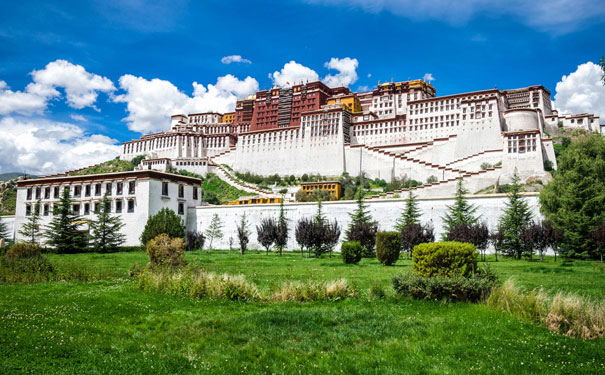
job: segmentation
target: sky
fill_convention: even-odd
[[[210,111],[233,111],[236,100],[266,88],[319,79],[331,86],[344,85],[357,92],[374,88],[379,82],[426,78],[436,87],[438,96],[493,88],[508,89],[540,84],[550,90],[556,108],[563,112],[596,113],[605,124],[605,89],[600,80],[602,72],[596,64],[605,53],[605,3],[601,0],[552,0],[548,1],[502,0],[370,0],[192,1],[182,0],[160,1],[124,0],[48,2],[34,1],[0,2],[0,173],[17,171],[38,174],[55,173],[95,164],[118,156],[121,142],[139,138],[142,134],[169,129],[169,118],[171,114]]]

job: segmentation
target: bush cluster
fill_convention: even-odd
[[[151,266],[179,266],[184,264],[184,242],[182,238],[170,238],[167,234],[163,233],[152,239],[147,244],[146,251],[149,258],[149,262]]]
[[[399,295],[406,296],[410,296],[415,299],[437,300],[444,299],[452,301],[478,302],[486,299],[489,295],[491,290],[497,283],[493,274],[487,275],[476,274],[469,277],[456,276],[450,277],[437,276],[435,277],[423,277],[410,273],[405,273],[394,277],[392,281],[395,290]]]
[[[389,266],[393,264],[398,260],[401,250],[401,236],[399,232],[376,232],[376,251],[377,259],[384,265]]]
[[[468,276],[477,269],[477,254],[475,246],[469,243],[449,242],[439,242],[437,243],[426,243],[415,246],[413,253],[413,272],[419,276],[424,277],[431,277],[440,276],[444,277],[463,276]]]
[[[341,254],[343,258],[344,263],[349,264],[358,264],[362,257],[363,248],[358,241],[349,241],[347,242],[343,242],[341,246]]]

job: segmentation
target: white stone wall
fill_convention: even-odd
[[[256,249],[263,249],[257,239],[256,227],[263,217],[278,217],[280,208],[279,204],[267,204],[265,205],[233,206],[208,206],[192,208],[189,214],[192,219],[189,223],[189,230],[205,231],[209,225],[214,214],[218,214],[223,224],[222,231],[224,235],[223,239],[214,241],[213,247],[221,249],[229,249],[229,237],[233,237],[235,246],[237,246],[237,227],[244,212],[249,223],[250,237],[249,248]],[[393,230],[396,221],[405,205],[405,199],[391,199],[387,200],[366,201],[373,219],[379,222],[379,230]],[[495,229],[507,201],[507,196],[503,194],[475,196],[468,197],[470,202],[478,207],[477,213],[491,230]],[[447,205],[452,205],[454,201],[453,196],[439,198],[422,198],[418,200],[422,214],[421,221],[425,223],[430,222],[434,227],[436,239],[442,235],[443,217],[447,210]],[[287,249],[292,250],[298,249],[294,235],[294,229],[297,221],[303,217],[313,217],[317,211],[317,203],[286,203],[284,207],[289,224],[290,234]],[[341,240],[344,240],[344,232],[350,223],[349,214],[355,210],[357,206],[355,201],[334,201],[323,203],[323,212],[328,220],[337,220],[342,229]],[[524,196],[535,219],[542,218],[539,209],[539,201],[537,193]]]
[[[0,216],[0,221],[1,221],[6,224],[7,228],[7,232],[9,233],[8,239],[14,239],[15,235],[15,216]]]

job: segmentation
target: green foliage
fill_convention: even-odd
[[[428,177],[426,183],[428,184],[432,184],[438,182],[438,180],[437,176],[433,175],[432,175]]]
[[[464,277],[469,275],[477,269],[477,252],[475,246],[469,243],[451,242],[439,242],[437,243],[425,243],[415,246],[413,253],[413,262],[412,267],[415,274],[422,277],[431,277],[440,276],[445,277],[462,276]]]
[[[202,182],[202,201],[214,204],[223,204],[237,199],[242,196],[249,196],[254,194],[238,189],[224,181],[214,174],[210,173],[206,177]]]
[[[244,212],[241,217],[241,219],[237,227],[237,234],[238,240],[240,247],[240,252],[243,256],[247,249],[247,245],[249,241],[250,232],[248,228],[249,224],[246,218],[246,213]]]
[[[8,240],[10,235],[9,234],[8,227],[6,223],[0,219],[0,239]]]
[[[594,244],[590,237],[590,233],[599,221],[605,217],[605,138],[595,133],[584,137],[574,142],[563,152],[558,160],[558,170],[552,181],[546,185],[540,195],[541,211],[555,228],[563,229],[564,235],[560,250],[562,255],[569,257],[588,258],[596,259],[598,255]]]
[[[489,277],[483,277],[479,275],[473,275],[469,277],[456,276],[448,277],[439,276],[433,277],[424,277],[416,275],[412,273],[403,273],[391,279],[396,293],[402,296],[409,296],[415,299],[426,300],[443,300],[466,302],[477,302],[484,301],[490,294],[493,287],[497,285],[498,282]]]
[[[257,234],[257,239],[260,244],[265,247],[267,255],[268,255],[270,247],[272,246],[275,241],[276,233],[276,224],[274,218],[262,218],[260,224],[256,226]]]
[[[364,203],[361,190],[358,192],[357,205],[357,209],[353,212],[349,214],[351,222],[345,234],[347,241],[358,241],[364,249],[364,256],[369,257],[374,257],[374,248],[376,241],[376,234],[378,226],[377,222],[373,220],[368,208],[368,205]]]
[[[376,252],[377,258],[383,265],[388,266],[392,265],[399,259],[399,255],[401,251],[401,236],[399,232],[376,232]]]
[[[402,228],[401,232],[402,247],[402,251],[406,252],[410,256],[415,246],[422,243],[429,243],[434,242],[435,239],[432,225],[430,224],[423,225],[419,223],[412,223]]]
[[[121,231],[124,225],[121,220],[120,216],[111,216],[111,202],[106,194],[100,203],[100,210],[96,214],[97,218],[89,223],[89,227],[91,239],[92,247],[95,252],[100,252],[102,253],[118,251],[120,247],[125,241],[125,234],[121,233]]]
[[[169,208],[162,208],[159,212],[148,219],[140,238],[142,246],[146,246],[149,241],[161,234],[166,234],[171,238],[184,238],[185,234],[185,227],[182,218]]]
[[[310,193],[302,190],[297,191],[295,195],[296,201],[303,202],[331,201],[336,200],[336,196],[334,194],[330,194],[329,191],[321,189],[313,189]]]
[[[206,239],[203,233],[195,231],[187,231],[185,236],[186,248],[187,251],[192,251],[196,249],[203,249],[204,244]]]
[[[443,237],[445,238],[446,234],[450,232],[452,228],[460,224],[472,225],[479,219],[475,215],[477,207],[469,203],[465,195],[469,193],[463,186],[463,179],[460,178],[457,185],[456,195],[454,204],[447,207],[448,210],[443,218],[444,226],[444,233]]]
[[[605,56],[602,56],[599,60],[599,61],[598,65],[600,66],[602,71],[603,71],[602,78],[603,85],[605,86]]]
[[[5,182],[0,182],[0,216],[5,215],[15,215],[16,201],[17,189],[15,180],[10,180]]]
[[[344,263],[349,264],[357,264],[362,258],[363,247],[361,245],[358,241],[349,241],[347,242],[343,242],[341,246],[341,253]]]
[[[4,256],[7,260],[16,261],[28,258],[32,258],[41,256],[41,249],[39,245],[35,243],[27,242],[17,242],[10,247]]]
[[[395,229],[400,232],[404,229],[403,228],[410,225],[419,223],[420,218],[422,214],[418,206],[417,197],[409,189],[408,197],[405,201],[405,207],[400,218],[398,218],[396,222]]]
[[[118,156],[115,159],[108,161],[92,166],[80,170],[74,171],[69,173],[70,176],[76,176],[94,174],[102,174],[118,172],[131,171],[139,164],[142,159],[144,159],[145,155],[140,155],[132,159],[132,161],[120,160]]]
[[[285,215],[285,212],[283,200],[280,204],[280,213],[277,222],[275,234],[275,245],[279,252],[281,256],[284,248],[287,246],[289,235],[288,220]]]
[[[527,225],[531,222],[532,216],[527,202],[520,194],[520,179],[515,172],[508,196],[508,201],[499,222],[499,227],[503,236],[502,241],[501,250],[505,255],[514,257],[520,259],[526,250],[520,236],[523,227]]]
[[[159,266],[179,266],[184,264],[184,240],[181,238],[170,238],[168,234],[163,233],[148,241],[146,247],[146,252],[149,259],[149,263],[152,267]]]
[[[40,220],[41,202],[39,198],[35,204],[31,213],[27,218],[27,220],[19,231],[19,234],[26,238],[28,242],[35,243],[39,243],[40,229]]]
[[[219,216],[215,213],[212,218],[209,226],[205,232],[206,237],[210,240],[208,251],[212,251],[213,249],[212,245],[214,240],[223,238],[223,234],[222,229],[223,224]]]
[[[87,241],[84,232],[79,230],[81,223],[81,217],[73,212],[72,202],[69,189],[64,189],[59,203],[54,205],[53,210],[53,218],[46,228],[46,236],[48,239],[47,243],[54,248],[57,253],[63,254],[76,253],[86,251],[87,247]]]

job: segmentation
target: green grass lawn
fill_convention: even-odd
[[[261,288],[272,289],[285,280],[326,280],[345,277],[360,288],[363,297],[339,302],[289,303],[248,303],[191,299],[146,293],[136,289],[126,275],[132,263],[146,263],[144,253],[53,255],[50,260],[58,266],[85,264],[105,276],[106,280],[91,282],[53,282],[30,284],[0,284],[0,347],[2,351],[0,373],[201,373],[224,374],[244,373],[283,374],[462,374],[473,373],[496,374],[597,374],[605,369],[605,339],[585,341],[555,334],[542,327],[478,304],[419,301],[393,296],[390,279],[393,275],[410,269],[410,261],[400,260],[395,267],[384,267],[374,260],[365,259],[358,265],[344,265],[340,257],[315,259],[301,258],[299,254],[276,255],[253,252],[242,255],[221,251],[210,254],[187,253],[186,260],[203,266],[211,271],[243,274]],[[507,260],[489,263],[503,279],[513,277],[525,288],[543,287],[551,291],[573,291],[598,299],[604,298],[605,274],[593,269],[592,263],[577,261],[565,266],[549,258],[545,263]],[[372,284],[386,287],[388,298],[369,302],[364,295]]]

